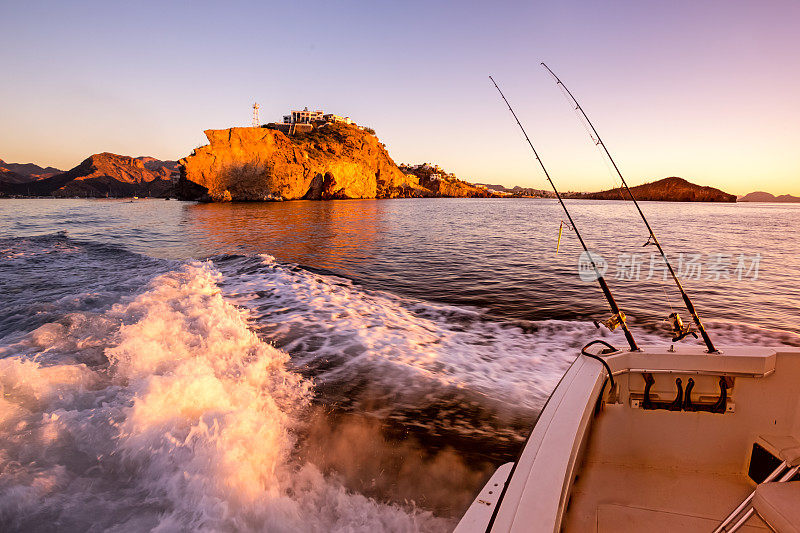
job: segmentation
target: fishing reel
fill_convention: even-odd
[[[672,341],[677,342],[683,339],[691,334],[694,338],[698,338],[696,333],[692,331],[690,326],[684,325],[681,318],[677,312],[672,312],[666,320],[670,321],[673,335]]]
[[[611,331],[622,325],[626,320],[625,314],[621,310],[619,312],[611,316],[608,320],[604,321],[600,321],[594,320],[593,323],[599,330],[602,324]]]

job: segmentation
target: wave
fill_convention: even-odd
[[[379,530],[403,531],[440,530],[453,525],[425,511],[385,504],[347,490],[341,484],[324,476],[314,465],[293,460],[293,451],[311,395],[311,382],[286,367],[289,355],[260,340],[248,327],[247,313],[224,300],[217,284],[221,275],[208,264],[193,263],[153,279],[145,292],[102,313],[71,314],[62,321],[44,325],[0,349],[1,398],[0,403],[0,525],[12,530],[156,530],[225,530],[320,531]],[[96,358],[90,364],[77,359],[94,350]]]
[[[495,463],[512,459],[548,395],[585,342],[596,335],[623,346],[622,334],[595,330],[590,323],[572,320],[502,321],[477,309],[438,304],[367,289],[350,280],[281,263],[268,256],[219,256],[206,263],[154,260],[114,246],[79,242],[57,235],[0,241],[0,288],[14,296],[0,303],[0,530],[107,530],[436,531],[449,529]],[[797,334],[716,321],[707,325],[719,344],[800,345]],[[665,335],[653,329],[634,329],[640,344],[665,344]]]
[[[349,280],[280,264],[268,255],[259,260],[247,257],[229,258],[218,265],[227,275],[221,289],[235,302],[251,310],[255,326],[262,336],[294,355],[293,364],[324,382],[341,382],[351,380],[365,367],[370,369],[370,379],[379,381],[399,393],[412,395],[436,388],[459,388],[479,393],[496,402],[533,409],[538,408],[574,357],[575,349],[590,331],[586,323],[553,320],[540,322],[526,328],[516,324],[486,319],[479,310],[431,303],[402,297],[385,292],[365,290]]]
[[[78,241],[67,236],[66,231],[52,234],[30,237],[0,238],[0,337],[27,332],[71,312],[96,312],[108,309],[122,297],[139,290],[155,276],[177,266],[179,262],[152,258],[131,252],[120,246]]]

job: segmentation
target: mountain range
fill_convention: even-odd
[[[0,159],[0,184],[5,183],[24,183],[50,177],[63,171],[53,167],[41,167],[32,163],[26,163],[22,164],[16,163],[8,163]]]
[[[739,202],[762,202],[787,203],[800,202],[800,197],[787,194],[776,196],[770,193],[761,191],[757,191],[748,194],[738,199]]]
[[[72,197],[114,197],[147,196],[163,197],[172,195],[173,183],[172,176],[178,172],[177,161],[162,161],[148,156],[132,157],[103,152],[89,157],[73,168],[65,172],[52,167],[42,167],[32,164],[19,164],[0,162],[0,195]]]
[[[174,196],[179,167],[178,162],[169,160],[164,161],[145,156],[133,157],[104,152],[90,156],[67,172],[51,166],[44,167],[31,163],[11,163],[0,160],[0,196],[108,197],[150,196],[157,197]],[[679,177],[669,177],[630,188],[638,200],[709,202],[768,202],[781,203],[800,202],[800,197],[787,194],[777,196],[763,191],[752,192],[739,198],[715,188],[697,185]],[[554,197],[553,193],[546,190],[478,183],[477,186],[509,196]],[[564,193],[564,198],[589,199],[626,199],[627,195],[621,188],[591,193]]]

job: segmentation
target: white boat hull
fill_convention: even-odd
[[[480,531],[504,532],[607,531],[712,531],[757,485],[748,475],[755,443],[777,458],[782,451],[769,443],[778,436],[790,443],[800,441],[800,350],[732,347],[717,355],[706,354],[698,347],[682,347],[673,352],[665,348],[648,348],[641,352],[619,352],[603,357],[615,376],[616,390],[611,391],[603,365],[597,360],[581,356],[571,366],[547,402],[497,502],[490,500],[478,514],[472,506],[456,530],[460,533]],[[683,392],[675,382],[679,379],[683,388],[692,380],[691,402],[685,404],[685,394],[671,411],[667,409]],[[768,531],[756,513],[743,530]],[[645,400],[646,376],[654,378]],[[713,409],[715,403],[719,412],[695,411],[691,409]],[[473,517],[485,517],[490,507],[493,512],[487,521]],[[724,401],[720,401],[720,387],[725,388]]]

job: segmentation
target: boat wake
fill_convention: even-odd
[[[58,235],[0,242],[1,289],[11,297],[0,302],[0,529],[33,531],[254,530],[287,531],[443,531],[451,528],[495,464],[512,459],[551,390],[587,339],[598,334],[591,324],[574,321],[507,322],[489,318],[480,310],[441,305],[363,289],[349,280],[279,263],[267,256],[221,256],[205,262],[181,262],[150,259],[110,246],[79,243]],[[727,324],[712,325],[743,344],[792,344],[798,336]],[[657,332],[635,332],[643,344],[665,341]],[[622,346],[617,334],[601,333]]]
[[[404,531],[445,529],[448,523],[412,506],[388,505],[349,491],[308,462],[299,462],[293,457],[301,416],[311,397],[311,382],[286,368],[288,355],[260,340],[248,327],[246,313],[224,300],[217,285],[219,274],[210,265],[193,263],[154,279],[144,293],[101,314],[76,313],[44,325],[2,349],[0,363],[2,398],[0,402],[0,523],[7,530],[193,530],[347,531],[357,529]]]

